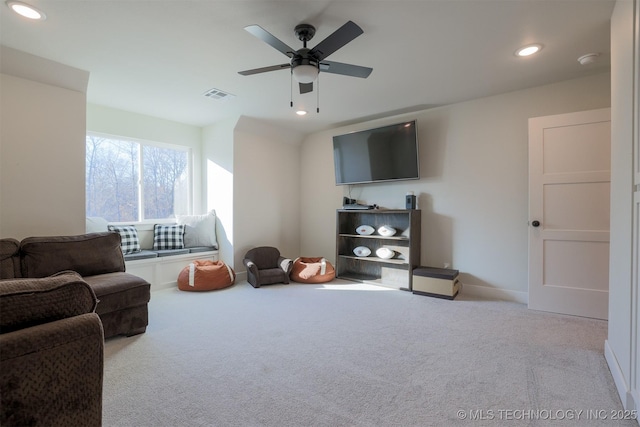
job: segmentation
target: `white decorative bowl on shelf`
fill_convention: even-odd
[[[382,225],[384,226],[379,227],[377,231],[379,232],[377,233],[384,237],[388,237],[392,236],[396,234],[396,229],[392,227],[387,225]]]
[[[357,256],[362,257],[366,257],[370,255],[371,254],[371,250],[367,247],[363,246],[359,246],[353,249],[353,253]]]
[[[376,250],[376,254],[379,258],[386,259],[390,259],[394,257],[396,252],[386,247],[382,247]]]
[[[373,234],[375,230],[372,226],[368,225],[361,225],[356,228],[356,232],[360,235],[369,235]]]

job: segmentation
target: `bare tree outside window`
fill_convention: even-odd
[[[181,176],[187,169],[187,153],[170,149],[148,146],[143,146],[144,190],[144,214],[145,218],[167,218],[175,215],[174,204],[176,186]]]
[[[185,150],[160,147],[135,141],[119,140],[89,134],[86,139],[86,216],[102,217],[111,222],[134,222],[146,219],[160,219],[171,218],[174,214],[188,212],[188,206],[181,206],[187,203],[189,187],[184,185],[188,172],[188,163],[189,153]],[[177,200],[180,206],[175,206]]]

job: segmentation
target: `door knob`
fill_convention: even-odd
[[[532,221],[531,225],[534,227],[538,227],[540,226],[540,222],[537,220],[533,220],[535,221]]]

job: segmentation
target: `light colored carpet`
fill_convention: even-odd
[[[144,335],[109,340],[105,345],[104,426],[437,426],[460,425],[603,425],[602,416],[622,407],[602,352],[608,324],[603,321],[531,311],[519,303],[467,299],[463,294],[452,302],[364,284],[338,281],[328,285],[271,285],[255,289],[243,281],[228,289],[203,293],[191,293],[170,289],[152,293],[149,327]],[[637,426],[635,421],[613,423],[608,416],[605,424]]]

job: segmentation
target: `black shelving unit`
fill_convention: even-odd
[[[336,276],[343,279],[376,284],[399,289],[412,291],[412,270],[420,264],[421,210],[338,210],[336,222]],[[395,252],[395,256],[390,259],[384,259],[376,256],[376,250],[382,247],[387,247]],[[380,235],[377,230],[384,225],[392,227],[397,231],[393,236],[387,237]],[[352,250],[359,246],[366,246],[372,251],[368,257],[356,256]],[[362,225],[372,226],[376,231],[370,235],[360,235],[355,230]]]

